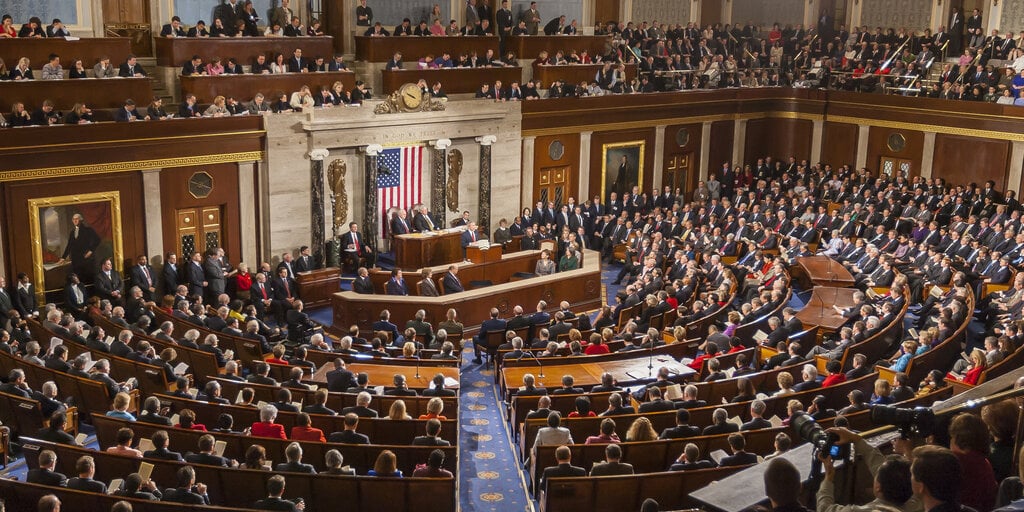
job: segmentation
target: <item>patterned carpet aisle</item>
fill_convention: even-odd
[[[462,512],[523,511],[533,512],[534,508],[528,497],[520,471],[516,471],[518,460],[512,447],[504,416],[504,406],[500,404],[497,396],[493,370],[472,363],[473,353],[471,346],[464,349],[460,381],[460,408],[459,499]]]

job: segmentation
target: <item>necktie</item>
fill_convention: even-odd
[[[476,240],[475,232],[471,231],[470,232],[471,236],[471,239],[474,243]]]
[[[265,286],[263,284],[259,284],[258,287],[264,299],[267,299],[267,295]]]
[[[151,277],[147,267],[142,265],[142,269],[144,274],[146,278],[147,287],[151,287],[152,283]]]
[[[285,288],[287,297],[291,297],[290,289],[288,285],[288,279],[286,278],[282,280]]]

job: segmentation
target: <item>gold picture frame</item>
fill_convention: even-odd
[[[620,201],[624,192],[629,192],[635,184],[642,193],[643,189],[643,176],[645,148],[646,143],[643,139],[625,142],[602,144],[602,163],[601,186],[602,200],[608,201],[611,192],[618,192],[618,197]],[[624,180],[620,181],[619,170],[623,156],[627,158],[627,163],[633,165],[636,171],[635,182],[627,175]],[[610,171],[614,176],[609,176]]]
[[[61,227],[71,225],[73,216],[87,209],[100,216],[103,222],[98,236],[99,242],[91,258],[95,263],[96,271],[100,262],[107,257],[111,258],[115,269],[123,273],[123,248],[120,195],[118,191],[103,192],[29,199],[28,203],[33,262],[33,277],[38,300],[43,304],[47,292],[61,291],[66,282],[48,282],[47,273],[52,277],[48,281],[57,281],[54,276],[62,271],[65,275],[73,267],[63,256],[67,244],[63,240],[66,236]],[[91,282],[91,277],[81,276],[83,283]],[[109,215],[109,219],[102,219],[103,214]]]

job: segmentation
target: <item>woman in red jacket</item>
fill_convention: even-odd
[[[250,429],[250,435],[256,437],[265,437],[287,439],[283,425],[274,423],[277,415],[277,408],[272,405],[264,405],[260,410],[260,422],[253,423]]]

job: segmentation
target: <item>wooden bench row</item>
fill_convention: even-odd
[[[0,392],[0,424],[10,427],[16,437],[33,435],[41,429],[49,426],[50,418],[43,416],[40,403],[36,400]],[[67,421],[65,430],[73,436],[78,434],[78,408],[73,406],[67,408],[66,413]]]

